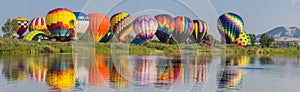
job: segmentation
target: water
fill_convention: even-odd
[[[247,92],[294,92],[300,90],[297,84],[300,82],[300,61],[298,58],[288,57],[253,56],[241,55],[229,55],[219,56],[205,55],[197,56],[187,55],[183,57],[177,56],[121,56],[123,55],[117,57],[112,60],[111,56],[97,55],[93,56],[81,54],[46,54],[42,55],[0,55],[0,87],[1,91],[10,91],[14,92],[27,91],[33,92],[56,91],[93,92],[104,91],[102,92],[112,91],[133,92],[137,91],[150,92],[190,92]]]

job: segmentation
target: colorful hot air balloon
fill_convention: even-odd
[[[25,35],[24,39],[30,41],[38,41],[41,40],[39,41],[44,40],[49,40],[49,39],[45,33],[41,31],[33,31],[29,32],[29,33]]]
[[[200,43],[207,34],[208,29],[208,25],[202,20],[193,20],[194,24],[194,29],[193,33],[190,37],[190,38],[193,42]]]
[[[234,44],[238,46],[243,47],[250,45],[251,45],[251,40],[250,36],[245,33],[247,32],[242,32],[239,36],[234,42]]]
[[[18,24],[18,28],[17,33],[19,35],[19,39],[22,39],[24,37],[22,35],[25,33],[28,27],[28,19],[24,17],[18,17],[14,19],[16,20]]]
[[[241,32],[243,32],[244,23],[241,17],[238,15],[234,13],[226,13],[222,15],[221,15],[218,20],[217,25],[219,31],[223,38],[224,37],[226,39],[226,43],[228,44],[232,44],[238,37]]]
[[[133,26],[134,30],[134,31],[137,35],[137,37],[138,37],[144,40],[144,41],[148,41],[152,39],[156,31],[158,26],[157,21],[153,16],[145,15],[144,16],[140,16],[135,19],[134,22]]]
[[[165,14],[158,14],[160,15],[156,15],[155,17],[158,23],[158,27],[156,32],[155,34],[158,38],[160,41],[161,42],[165,43],[169,39],[171,35],[174,30],[174,25],[176,24],[174,24],[172,16]]]
[[[111,22],[111,30],[112,28],[115,35],[120,42],[125,42],[126,39],[128,35],[129,35],[133,28],[133,22],[134,18],[132,18],[129,14],[125,12],[120,12],[122,13],[118,13],[112,16],[110,22],[111,20],[110,24]]]
[[[50,36],[50,33],[47,27],[46,23],[45,18],[41,17],[37,18],[35,18],[30,21],[29,25],[29,29],[30,33],[32,31],[41,31],[45,33],[49,36]]]
[[[74,13],[76,17],[77,23],[74,29],[75,31],[75,39],[77,39],[77,33],[85,33],[87,31],[89,24],[89,20],[88,15],[84,14],[86,13],[80,12],[74,12]]]
[[[106,15],[99,13],[93,13],[88,15],[90,21],[89,22],[89,32],[92,36],[93,37],[95,42],[99,42],[105,35],[108,31],[110,26],[110,22],[108,17]]]
[[[106,34],[101,40],[100,42],[104,42],[105,43],[109,41],[109,40],[113,38],[114,34],[112,29],[109,29],[109,30]]]
[[[186,42],[187,38],[193,33],[194,28],[194,24],[192,19],[188,17],[182,16],[178,16],[174,18],[175,26],[175,28],[172,34],[172,35],[176,40],[178,43],[182,43]]]
[[[74,28],[76,24],[76,17],[74,13],[72,11],[65,8],[58,8],[48,12],[48,13],[46,17],[46,22],[47,26],[50,31],[52,36],[57,40],[62,41],[68,41],[72,38],[69,37],[74,37]]]

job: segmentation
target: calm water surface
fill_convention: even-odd
[[[111,56],[98,55],[64,54],[47,54],[43,55],[0,55],[0,87],[1,91],[22,92],[26,91],[30,92],[59,91],[92,92],[122,91],[127,92],[141,91],[146,92],[190,92],[247,92],[293,92],[300,91],[300,87],[298,87],[300,80],[300,59],[292,57],[278,57],[258,56],[236,55],[212,56],[213,55],[191,56],[192,55],[183,56],[121,56],[111,58]]]

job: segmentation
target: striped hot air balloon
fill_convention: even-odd
[[[158,23],[158,28],[155,34],[158,38],[160,41],[161,42],[165,43],[169,39],[171,35],[174,30],[174,25],[176,24],[174,24],[172,16],[171,16],[167,14],[158,14],[160,15],[156,15],[155,17]]]
[[[222,15],[221,15],[218,20],[217,25],[219,32],[222,36],[223,37],[226,39],[226,43],[228,44],[232,44],[239,36],[243,31],[244,23],[241,17],[238,15],[234,13],[226,13]]]
[[[175,26],[175,28],[172,34],[172,35],[176,40],[178,43],[182,43],[186,42],[187,38],[193,33],[194,28],[194,24],[192,19],[188,17],[184,16],[178,16],[174,18]]]
[[[190,38],[193,42],[200,43],[207,34],[208,30],[208,25],[202,20],[193,20],[194,24],[194,30],[191,36],[190,37]]]
[[[99,42],[106,34],[108,31],[110,26],[110,22],[108,17],[106,15],[99,13],[92,13],[88,15],[90,21],[89,22],[89,32],[92,36],[93,37],[95,42]]]
[[[138,37],[144,40],[144,41],[148,41],[152,39],[155,34],[156,31],[158,26],[157,21],[153,16],[145,15],[144,16],[140,16],[135,19],[134,21],[133,28],[134,26],[134,31],[137,35],[137,37]]]
[[[74,27],[75,27],[77,22],[76,21],[76,17],[74,13],[70,10],[65,8],[58,8],[48,12],[48,14],[46,16],[46,23],[49,30],[51,34],[56,40],[61,41],[70,41],[73,36],[74,38]]]
[[[30,21],[29,24],[29,29],[30,33],[32,31],[41,31],[45,33],[46,33],[49,37],[51,33],[49,31],[47,27],[45,18],[41,17],[37,18],[35,18]]]
[[[19,35],[19,39],[22,39],[24,37],[22,35],[25,33],[28,28],[28,19],[24,17],[18,17],[13,20],[16,20],[18,24],[18,28],[17,33]]]
[[[113,32],[119,41],[123,43],[123,41],[124,43],[126,39],[128,35],[129,35],[133,28],[133,24],[134,18],[129,15],[129,14],[125,12],[120,12],[122,13],[118,13],[112,16],[110,22],[111,20],[110,24],[111,22],[111,28],[113,31]]]

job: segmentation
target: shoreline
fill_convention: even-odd
[[[114,54],[118,54],[141,55],[147,55],[156,54],[160,53],[169,56],[176,56],[184,54],[191,52],[195,53],[195,50],[197,50],[198,55],[207,54],[222,54],[227,53],[225,54],[242,55],[256,55],[260,56],[260,55],[283,56],[300,56],[300,46],[288,47],[266,48],[256,47],[258,46],[250,47],[243,48],[241,47],[237,47],[233,45],[225,45],[226,52],[224,52],[224,43],[223,46],[223,50],[218,50],[222,45],[219,47],[216,46],[210,47],[206,45],[202,44],[169,44],[154,42],[148,42],[144,44],[138,45],[126,43],[127,44],[105,43],[101,43],[89,44],[84,42],[80,43],[72,42],[56,42],[46,41],[38,42],[21,40],[15,39],[16,40],[6,39],[0,39],[0,54],[32,54],[55,53],[90,53],[91,51],[95,51],[95,54],[109,55]],[[110,50],[114,50],[113,52]]]

